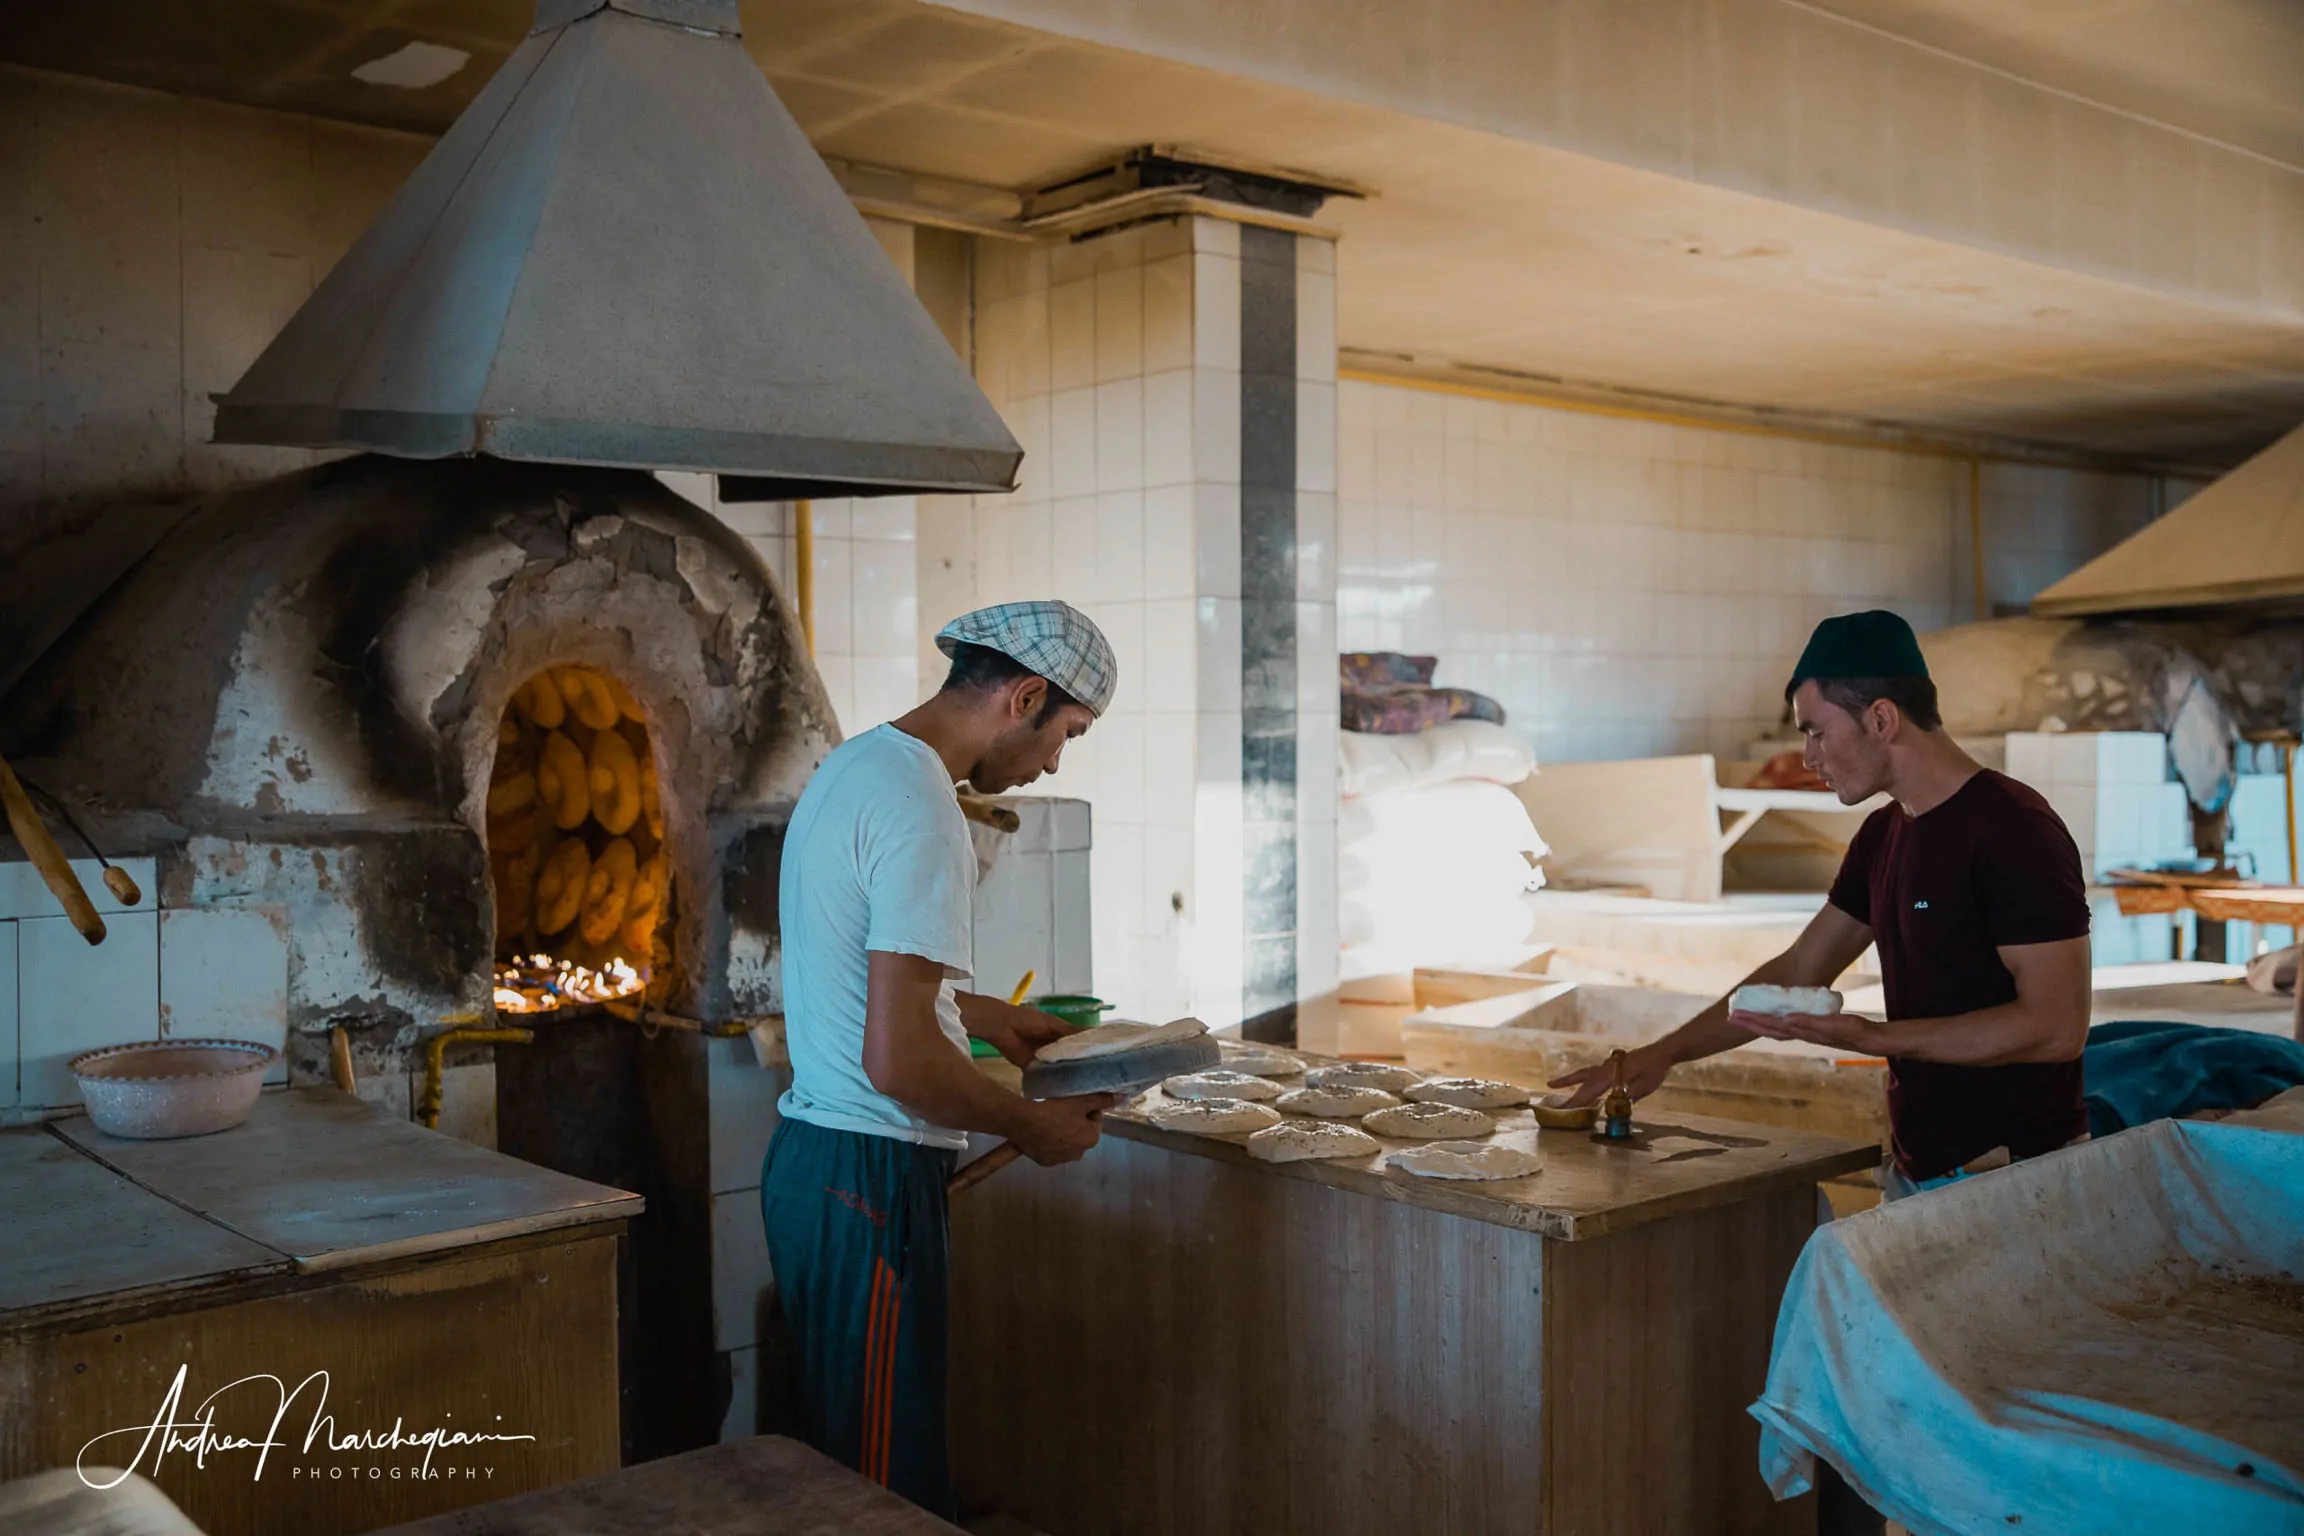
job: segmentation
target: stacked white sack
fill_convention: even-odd
[[[1507,787],[1534,770],[1533,752],[1518,734],[1487,722],[1455,721],[1412,736],[1345,733],[1340,758],[1344,799],[1339,820],[1340,933],[1346,979],[1470,957],[1520,944],[1528,935],[1531,915],[1521,896],[1543,882],[1536,862],[1547,850],[1518,796]]]

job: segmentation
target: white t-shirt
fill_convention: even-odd
[[[780,874],[782,977],[792,1086],[780,1099],[781,1112],[822,1127],[958,1149],[966,1145],[964,1133],[931,1124],[873,1087],[863,1067],[869,950],[917,955],[942,964],[946,977],[936,1007],[940,1027],[964,1056],[969,1049],[951,981],[971,975],[975,856],[951,778],[933,748],[885,723],[843,743],[816,770],[795,808],[785,841]]]

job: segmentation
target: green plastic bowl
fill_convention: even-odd
[[[1093,996],[1073,994],[1050,994],[1031,999],[1030,1006],[1077,1026],[1094,1026],[1103,1022],[1102,1015],[1116,1006]]]
[[[1053,994],[1031,999],[1029,1005],[1081,1028],[1102,1023],[1102,1014],[1116,1006],[1091,996],[1071,994]],[[973,1058],[987,1058],[999,1055],[995,1048],[982,1040],[970,1039],[970,1053]]]

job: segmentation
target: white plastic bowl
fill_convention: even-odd
[[[208,1134],[238,1125],[248,1118],[258,1099],[266,1072],[279,1053],[271,1047],[253,1042],[197,1039],[138,1042],[95,1049],[73,1057],[67,1065],[77,1081],[92,1124],[107,1134],[130,1139],[167,1139]]]

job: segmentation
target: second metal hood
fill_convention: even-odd
[[[2208,608],[2291,613],[2304,601],[2304,426],[2299,427],[2140,531],[2040,593],[2030,604],[2034,614],[2059,617],[2149,612],[2196,612]]]
[[[481,454],[511,459],[721,472],[798,494],[1011,489],[1021,450],[742,47],[735,0],[541,0],[535,28],[330,275],[217,407],[216,442],[365,449],[416,459]]]

